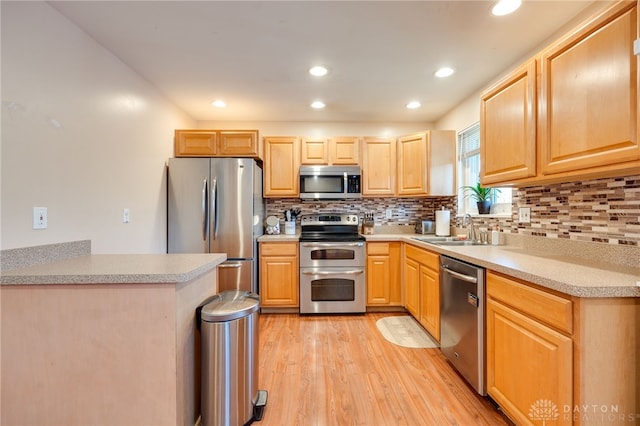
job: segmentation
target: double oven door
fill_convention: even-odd
[[[323,313],[364,313],[366,309],[366,254],[364,241],[342,242],[322,241],[324,242],[300,242],[300,313],[304,314]]]

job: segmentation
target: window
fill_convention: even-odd
[[[480,123],[475,124],[458,133],[458,180],[460,187],[465,186],[476,186],[480,179]],[[460,190],[458,194],[458,213],[463,214],[468,213],[477,214],[477,207],[474,201],[467,198],[464,192]],[[510,214],[510,206],[512,198],[511,193],[511,188],[500,188],[500,192],[492,199],[492,204],[510,204],[507,210]]]

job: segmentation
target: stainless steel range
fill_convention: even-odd
[[[366,309],[366,255],[364,238],[358,232],[358,215],[340,214],[315,214],[301,216],[300,257],[300,313],[305,314],[332,313],[364,313]]]

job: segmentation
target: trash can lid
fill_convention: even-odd
[[[240,291],[228,290],[216,295],[214,299],[202,308],[201,317],[202,321],[209,322],[223,322],[233,320],[247,316],[259,309],[259,295],[246,291]]]

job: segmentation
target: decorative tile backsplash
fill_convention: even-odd
[[[434,211],[443,207],[454,212],[457,207],[457,197],[430,197],[428,198],[363,198],[358,200],[338,201],[302,201],[298,199],[265,199],[266,211],[267,216],[274,215],[283,220],[285,210],[300,208],[302,215],[306,214],[330,212],[357,214],[362,217],[364,213],[373,213],[376,225],[404,225],[414,227],[417,222],[423,219],[434,219],[435,215]],[[387,209],[391,209],[391,218],[386,217]]]
[[[476,225],[489,227],[497,224],[503,232],[532,236],[599,242],[611,244],[640,245],[640,175],[555,184],[525,188],[514,190],[510,216],[474,217]],[[360,216],[367,212],[373,213],[376,223],[382,225],[404,225],[413,227],[420,219],[434,219],[435,211],[444,208],[453,212],[457,211],[457,197],[404,198],[366,198],[350,201],[310,202],[297,199],[266,199],[267,214],[283,218],[283,210],[300,207],[302,214],[321,212],[335,212],[354,213]],[[531,207],[531,223],[518,223],[518,207]],[[453,226],[461,226],[461,218],[457,218]],[[391,218],[386,218],[386,210],[391,208]]]

